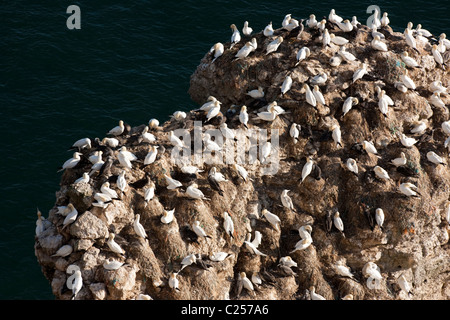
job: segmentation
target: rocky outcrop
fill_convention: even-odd
[[[331,33],[350,39],[345,50],[357,56],[358,62],[343,62],[337,66],[330,65],[330,59],[336,56],[340,46],[332,44],[323,49],[319,32],[305,27],[304,32],[276,30],[274,36],[283,36],[284,40],[276,52],[265,55],[266,46],[272,40],[261,33],[253,35],[259,47],[245,59],[235,60],[235,55],[249,37],[231,48],[228,42],[224,54],[212,62],[213,56],[207,52],[192,77],[189,94],[201,106],[211,95],[221,102],[221,114],[206,123],[206,112],[194,110],[179,122],[176,117],[151,131],[157,140],[148,144],[140,139],[144,125],[134,128],[116,138],[121,142],[117,148],[106,147],[101,143],[82,150],[82,159],[76,168],[64,170],[55,204],[44,221],[44,231],[36,236],[35,253],[57,299],[69,299],[73,296],[67,268],[74,264],[81,269],[83,285],[75,299],[137,299],[144,294],[156,299],[310,299],[310,287],[327,299],[340,299],[350,294],[356,299],[450,299],[449,224],[446,219],[450,193],[450,175],[446,165],[429,163],[426,152],[434,151],[448,161],[448,151],[443,144],[447,137],[440,124],[449,119],[448,108],[429,103],[432,92],[429,85],[437,79],[449,87],[448,71],[435,64],[429,43],[419,43],[420,55],[407,46],[403,35],[387,27],[380,30],[386,37],[387,53],[370,48],[371,32],[365,25],[347,34],[330,25]],[[249,173],[249,179],[244,180],[230,164],[202,164],[197,174],[185,174],[173,159],[169,132],[180,128],[189,131],[194,146],[194,121],[202,121],[204,131],[217,128],[225,120],[229,128],[239,130],[265,129],[270,139],[276,131],[279,137],[277,173],[261,174],[261,160],[242,164]],[[324,71],[329,79],[319,86],[326,103],[315,108],[306,102],[303,84]],[[96,150],[102,150],[104,160],[110,157],[113,161],[109,170],[93,174],[88,183],[74,184],[93,165],[86,159]],[[106,180],[120,197],[108,202],[105,209],[96,205],[95,195]],[[269,122],[254,119],[273,100],[286,111]],[[249,278],[256,272],[265,277],[262,285],[255,285],[255,291],[239,290],[241,271]],[[298,228],[310,224],[312,242],[306,249],[292,252],[300,237]],[[64,217],[57,209],[70,203],[78,210],[78,216],[73,223],[63,228]],[[122,145],[138,157],[128,171],[119,163],[118,154]],[[384,116],[380,111],[376,86],[385,91],[395,103]],[[208,183],[208,173],[213,165],[228,180],[220,183],[221,193]],[[415,90],[399,91],[395,85],[406,70],[417,86]],[[244,242],[249,234],[253,240],[258,231],[263,236],[258,248],[265,256],[253,254]],[[417,186],[421,197],[407,197],[398,190],[402,182],[411,182]],[[187,196],[186,189],[194,180],[207,199],[192,199]],[[411,69],[405,66],[399,56],[405,50],[423,67]],[[333,215],[338,210],[344,225],[343,233],[327,223],[329,214]],[[232,237],[225,233],[222,214],[226,211],[231,215],[235,229]],[[368,73],[362,79],[351,82],[359,61],[367,63]],[[282,220],[279,230],[272,226],[262,213],[265,208]],[[378,266],[382,278],[375,282],[365,270],[370,261]],[[309,156],[316,163],[313,172],[301,183],[302,171]],[[143,164],[151,145],[159,145],[157,160],[150,164]],[[125,254],[114,253],[107,245],[108,236],[112,233]],[[290,190],[294,211],[283,206],[280,197],[283,190]],[[424,134],[411,134],[411,127],[421,119],[429,124]],[[332,124],[338,124],[342,133],[342,147],[336,144],[331,135]],[[342,104],[350,96],[357,98],[359,103],[343,116]],[[247,105],[250,118],[247,129],[239,121],[239,109]],[[138,214],[148,237],[144,239],[135,232],[133,224]],[[209,238],[197,237],[192,230],[193,221],[199,221]],[[411,148],[400,143],[399,132],[419,140]],[[403,274],[412,286],[412,295],[400,289],[398,279]],[[312,54],[297,65],[296,52],[306,45]],[[364,140],[373,142],[380,156],[368,154],[361,146]],[[385,221],[381,229],[373,220],[376,208],[383,208]],[[102,265],[109,258],[125,263],[117,270],[108,270]],[[295,144],[289,133],[292,123],[301,124],[300,136]],[[282,95],[279,89],[288,74],[294,80],[291,89]],[[265,91],[265,98],[253,99],[246,93],[261,86]],[[128,185],[123,192],[118,189],[117,178],[124,169]],[[65,257],[53,256],[60,247],[69,244],[74,250]],[[168,191],[165,175],[180,181],[182,186]],[[356,160],[359,170],[356,175],[345,167],[348,157]],[[373,172],[376,165],[384,168],[391,179],[382,180]],[[280,265],[280,259],[289,255],[297,265],[288,269]],[[405,166],[397,167],[390,162],[403,152],[407,160]],[[166,225],[160,220],[163,213],[174,209],[174,220]],[[197,254],[196,262],[182,269],[181,261],[190,254]],[[353,277],[337,274],[336,264],[350,267]],[[169,278],[174,272],[178,275],[179,291],[169,287]],[[211,255],[224,251],[230,255],[224,261],[211,261]],[[145,201],[145,191],[153,183],[155,187],[155,198]],[[440,95],[446,106],[450,101],[448,95]]]

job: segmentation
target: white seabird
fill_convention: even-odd
[[[385,27],[389,25],[390,21],[388,17],[388,13],[386,12],[384,12],[382,17],[380,21],[381,22],[381,26]]]
[[[254,30],[250,27],[249,26],[249,22],[247,21],[245,21],[244,24],[242,31],[244,35],[249,36],[253,31]]]
[[[326,300],[323,296],[315,292],[315,287],[313,286],[311,286],[309,290],[310,292],[311,301],[312,300]]]
[[[371,42],[371,45],[373,49],[380,51],[384,51],[384,52],[388,51],[387,46],[385,42],[382,42],[381,37],[378,35],[377,34]]]
[[[405,73],[404,74],[400,74],[400,79],[405,86],[409,89],[415,90],[416,88],[416,86],[414,82],[408,75],[408,70],[404,70]]]
[[[124,192],[128,185],[128,184],[125,177],[125,170],[122,170],[119,174],[116,183],[118,188],[123,192]]]
[[[316,28],[318,23],[317,19],[316,21],[316,16],[314,14],[310,14],[309,18],[307,19],[306,24],[309,28]]]
[[[208,235],[207,235],[203,228],[200,225],[200,221],[196,220],[192,225],[192,229],[197,235],[198,236],[203,238],[207,237],[208,238],[212,238]]]
[[[397,280],[398,285],[400,286],[401,290],[403,290],[406,294],[411,295],[411,290],[412,288],[410,284],[407,280],[404,274],[402,274]]]
[[[265,27],[263,32],[264,36],[269,37],[273,36],[274,31],[272,26],[272,22],[271,22]]]
[[[227,235],[233,238],[234,238],[234,224],[232,219],[228,212],[224,211],[223,216],[224,220],[223,222],[223,226]]]
[[[249,118],[247,111],[247,107],[244,105],[243,107],[242,105],[239,116],[239,120],[247,129],[247,125]]]
[[[119,120],[119,122],[118,126],[115,127],[110,130],[107,134],[109,135],[118,136],[122,134],[124,132],[125,128],[123,120]]]
[[[90,155],[88,159],[91,163],[91,164],[95,164],[96,163],[100,160],[102,159],[103,152],[101,151],[95,151],[94,153]]]
[[[378,98],[379,99],[378,104],[379,109],[382,114],[386,117],[388,117],[387,116],[389,105],[393,105],[394,104],[391,98],[387,96],[384,90],[381,90],[379,95]]]
[[[308,224],[309,225],[304,225],[302,226],[298,229],[299,235],[301,238],[302,239],[310,239],[311,243],[312,242],[312,238],[311,236],[312,230],[312,226]]]
[[[290,132],[289,130],[290,135],[293,139],[295,144],[298,142],[298,138],[300,133],[301,127],[299,124],[293,123],[292,124],[290,128]]]
[[[405,165],[407,162],[407,160],[405,155],[402,151],[399,157],[391,160],[391,163],[395,165],[397,167]]]
[[[373,154],[377,156],[378,156],[378,152],[376,148],[375,147],[372,142],[368,141],[363,141],[362,145],[364,150],[369,154]]]
[[[344,277],[348,277],[353,279],[354,277],[354,276],[351,272],[350,268],[347,266],[341,264],[337,264],[333,266],[337,274]]]
[[[163,215],[161,217],[161,222],[165,224],[168,224],[173,221],[175,209],[174,209],[167,211],[168,210],[164,210]]]
[[[292,17],[289,21],[289,23],[285,26],[282,28],[288,31],[291,31],[296,28],[299,27],[300,24],[299,21],[293,18]]]
[[[245,272],[241,272],[240,274],[240,278],[243,284],[243,287],[249,291],[252,292],[254,291],[254,287],[252,283],[247,277]]]
[[[326,19],[322,19],[319,23],[318,21],[317,27],[319,30],[323,32],[325,30],[326,26]]]
[[[116,260],[106,259],[103,264],[103,267],[107,270],[116,270],[120,268],[120,267],[124,265],[124,263]]]
[[[144,188],[144,199],[146,203],[153,199],[155,194],[155,186],[153,182],[151,182],[149,188],[148,186],[145,190]]]
[[[262,280],[258,273],[259,272],[253,272],[251,279],[252,283],[256,285],[260,285],[262,284]]]
[[[342,22],[337,23],[338,27],[344,32],[350,32],[352,31],[354,27],[350,20],[346,19]]]
[[[364,63],[362,61],[360,64],[360,68],[355,71],[353,75],[353,83],[360,79],[365,75],[368,74],[367,67],[368,66]]]
[[[445,163],[442,157],[437,154],[433,151],[429,151],[427,154],[427,159],[431,162],[435,164],[441,164],[445,165]]]
[[[412,32],[411,30],[407,28],[404,32],[405,36],[405,40],[408,46],[409,46],[415,50],[416,52],[420,54],[420,52],[417,48],[416,41],[412,34]]]
[[[436,92],[440,94],[446,94],[447,92],[447,88],[442,85],[442,81],[440,80],[436,80],[431,83],[429,89],[434,93]]]
[[[211,48],[209,52],[212,53],[213,53],[214,59],[213,57],[212,63],[218,58],[223,55],[224,51],[224,45],[222,43],[218,42],[219,43],[215,43],[212,48]]]
[[[231,48],[241,40],[241,36],[240,33],[235,24],[231,24],[230,27],[231,28],[233,32],[231,38]]]
[[[140,214],[136,214],[136,216],[134,220],[133,226],[135,231],[137,235],[145,239],[146,237],[147,239],[147,234],[144,227],[143,226],[140,222]]]
[[[280,45],[284,40],[282,36],[278,36],[278,37],[267,45],[266,50],[266,55],[270,54],[271,53],[276,51]]]
[[[78,215],[78,212],[76,208],[70,203],[69,204],[67,207],[70,212],[68,212],[63,222],[63,229],[64,229],[69,225],[73,223],[76,219]]]
[[[259,99],[264,97],[264,91],[263,87],[260,86],[256,89],[252,90],[246,93],[249,95],[249,96],[255,99]]]
[[[211,261],[218,262],[224,261],[230,254],[226,252],[216,252],[209,256],[209,257]]]
[[[352,63],[357,60],[356,56],[355,56],[351,53],[347,51],[346,50],[345,46],[341,46],[338,52],[339,55],[346,61],[350,63]]]
[[[108,239],[107,244],[111,251],[120,255],[122,255],[126,253],[114,239],[115,238],[115,234],[114,233],[110,233]]]
[[[191,185],[187,187],[186,192],[186,194],[189,198],[203,200],[211,200],[208,198],[206,198],[202,191],[199,188],[198,190],[198,186],[196,183],[192,183]]]
[[[42,214],[38,208],[37,211],[37,215],[38,217],[36,221],[36,227],[35,232],[36,236],[39,236],[44,230],[45,229],[44,224],[44,217],[43,219]]]
[[[314,165],[314,161],[310,158],[308,158],[307,161],[303,167],[302,172],[302,178],[301,182],[302,182],[307,178],[305,177],[309,176],[312,171],[313,165]]]
[[[64,245],[57,250],[55,254],[52,255],[52,257],[65,257],[69,255],[73,252],[73,248],[72,246],[67,244],[68,245]]]
[[[252,43],[252,42],[247,41],[244,45],[236,54],[235,57],[237,60],[246,58],[249,54],[255,50],[255,49]]]
[[[375,171],[376,176],[382,180],[390,180],[390,177],[386,170],[379,166],[375,166],[374,169],[374,173]]]
[[[414,134],[417,134],[422,135],[425,131],[426,130],[428,125],[427,126],[427,121],[423,120],[422,121],[416,122],[414,123],[414,127],[412,128],[410,132]]]
[[[414,184],[407,182],[405,183],[400,184],[399,188],[400,192],[407,196],[417,196],[417,192],[411,189],[417,189],[417,185],[416,187]]]
[[[267,256],[267,255],[258,250],[256,245],[254,243],[247,240],[244,241],[244,242],[249,251],[253,254],[261,256]]]
[[[351,23],[354,28],[357,28],[361,25],[359,21],[358,21],[356,16],[353,16],[352,19]]]
[[[156,159],[158,152],[158,146],[151,146],[149,151],[146,156],[144,160],[144,165],[153,164]]]
[[[444,65],[444,61],[442,56],[438,49],[437,45],[435,43],[432,47],[431,51],[435,61],[439,66],[443,66]]]
[[[91,148],[91,142],[90,138],[84,138],[77,140],[72,146],[72,148],[78,148],[78,150],[81,150],[86,148],[89,149]]]
[[[196,166],[190,165],[184,165],[184,166],[180,168],[181,172],[185,173],[186,174],[195,174],[200,173],[205,171],[200,169]]]
[[[209,110],[206,117],[207,118],[205,122],[209,122],[212,118],[216,117],[220,112],[220,103],[217,101],[216,100],[213,104],[212,108],[210,109]],[[172,131],[171,130],[172,135],[171,137],[171,141],[172,143],[172,139],[178,139],[176,142],[176,145],[180,146],[178,147],[183,147],[184,145],[177,137],[173,135]]]
[[[285,79],[282,84],[281,88],[281,92],[283,96],[287,91],[289,91],[290,90],[292,85],[293,81],[290,75],[287,75]]]
[[[408,137],[403,133],[399,133],[400,141],[402,145],[408,148],[412,147],[412,146],[418,142],[419,141],[412,137]]]
[[[182,184],[181,182],[170,177],[165,174],[164,175],[164,176],[168,185],[167,188],[167,189],[172,190],[182,186]]]
[[[128,151],[126,147],[124,146],[122,146],[119,151],[117,155],[117,158],[122,166],[128,169],[132,169],[132,165],[131,162],[137,160],[137,158],[132,152]]]
[[[73,153],[73,157],[64,162],[61,169],[58,171],[62,171],[62,170],[74,168],[80,161],[81,159],[80,157],[82,154],[83,153],[75,152]]]
[[[159,124],[159,121],[157,119],[153,118],[151,120],[150,118],[148,125],[149,129],[153,129],[151,130],[158,128]]]
[[[324,106],[326,105],[326,103],[323,95],[318,85],[315,85],[313,88],[312,92],[315,98],[316,98],[316,102]]]
[[[336,123],[334,123],[331,128],[332,133],[332,137],[337,146],[343,147],[342,146],[341,137],[341,133],[340,126]]]
[[[72,294],[72,298],[70,299],[74,300],[81,289],[83,285],[82,275],[80,270],[76,270],[73,275],[74,277],[74,279],[72,283],[71,284]]]
[[[440,97],[440,93],[436,92],[434,92],[429,99],[429,102],[436,107],[444,108],[445,106],[445,104]]]
[[[294,206],[292,200],[288,194],[288,193],[290,190],[285,189],[287,190],[283,190],[280,197],[281,199],[282,205],[288,209],[295,211]]]
[[[333,23],[337,24],[337,22],[342,22],[343,20],[343,18],[335,13],[335,9],[331,9],[329,14],[328,16],[328,20]]]
[[[112,148],[114,148],[118,147],[119,143],[119,140],[115,138],[111,137],[105,137],[102,139],[102,143],[107,145],[108,146]]]
[[[171,289],[180,291],[179,286],[179,280],[177,278],[178,273],[174,273],[174,272],[170,275],[169,282],[169,286]]]
[[[290,22],[291,18],[291,14],[286,14],[282,22],[282,28],[285,28]]]
[[[295,65],[296,67],[302,61],[306,59],[306,58],[310,56],[310,49],[307,47],[302,47],[297,53],[296,57],[297,61]]]
[[[344,231],[344,225],[342,219],[341,219],[339,211],[336,211],[334,215],[333,220],[334,225],[342,234],[345,238]]]
[[[90,179],[90,177],[88,172],[84,172],[82,176],[75,181],[74,184],[89,183]]]
[[[407,51],[403,51],[401,54],[401,58],[407,67],[412,68],[421,68],[421,67],[418,63],[414,58],[410,57]]]
[[[349,96],[344,102],[342,110],[343,114],[342,116],[344,116],[352,109],[353,105],[357,105],[359,102],[357,98],[355,97]]]
[[[280,258],[279,262],[283,265],[289,267],[296,267],[298,266],[296,262],[289,256],[285,256],[285,257]]]
[[[193,264],[194,262],[195,264],[197,259],[195,254],[190,254],[183,258],[183,260],[181,262],[182,267],[181,267],[180,271],[181,271],[186,267]]]
[[[358,167],[355,159],[351,158],[348,158],[346,162],[346,166],[348,170],[358,175]]]
[[[330,42],[334,43],[335,44],[340,46],[343,45],[347,44],[350,41],[346,39],[346,38],[338,36],[337,36],[334,34],[330,34]]]
[[[377,224],[381,229],[382,227],[384,222],[385,216],[383,209],[379,208],[378,207],[375,211],[375,220]]]
[[[331,41],[331,37],[329,33],[328,29],[325,28],[325,29],[322,36],[322,48],[325,48],[326,46],[330,46]]]
[[[291,254],[297,251],[305,250],[307,248],[312,244],[312,238],[304,238],[306,239],[302,239],[297,242],[294,248],[290,253]]]
[[[145,126],[143,131],[141,134],[142,142],[147,143],[152,143],[156,141],[156,137],[151,133],[149,131],[149,127],[147,126]],[[177,112],[181,112],[182,111],[178,111],[174,113],[174,118],[178,118],[178,116],[176,116]],[[184,117],[186,117],[186,115],[184,112]]]
[[[275,230],[280,231],[281,220],[280,219],[278,216],[270,212],[266,209],[263,209],[262,212],[263,215],[267,220],[275,229]]]
[[[243,167],[235,163],[232,164],[233,168],[244,181],[247,181],[248,177],[248,173],[246,169]]]
[[[313,93],[308,85],[308,84],[305,83],[303,86],[304,90],[305,88],[306,102],[308,103],[314,107],[318,106],[317,105],[317,101]]]
[[[450,135],[450,119],[449,121],[445,121],[441,123],[441,127],[444,132],[446,135]]]

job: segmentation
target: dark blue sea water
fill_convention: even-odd
[[[388,11],[393,29],[402,32],[409,20],[436,34],[445,32],[450,35],[448,14],[450,6],[449,1],[380,1],[376,2],[354,1],[212,1],[197,0],[173,1],[49,1],[2,1],[0,13],[0,115],[2,138],[0,172],[1,215],[0,230],[0,299],[53,299],[50,285],[43,275],[34,254],[34,237],[37,206],[47,216],[55,201],[55,192],[59,189],[60,173],[55,172],[72,154],[67,151],[74,141],[84,137],[101,137],[121,119],[134,126],[147,123],[150,118],[157,118],[163,123],[175,110],[188,110],[196,107],[187,93],[190,77],[203,56],[215,42],[228,42],[231,35],[230,24],[235,23],[240,30],[247,19],[255,31],[260,31],[272,20],[275,28],[279,28],[286,13],[291,13],[294,18],[307,18],[311,12],[318,17],[327,16],[332,7],[340,15],[350,19],[355,14],[363,24],[369,16],[366,10],[369,5],[378,5],[382,12]],[[81,30],[69,30],[66,26],[68,5],[78,5],[81,10]]]

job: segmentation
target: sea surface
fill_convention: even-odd
[[[235,23],[241,31],[244,21],[248,20],[255,32],[260,32],[271,20],[275,28],[279,28],[284,17],[289,12],[296,19],[306,18],[313,12],[318,18],[327,15],[332,7],[339,15],[350,19],[355,14],[364,25],[371,14],[365,11],[371,5],[378,5],[382,12],[387,11],[394,31],[403,31],[409,20],[438,35],[444,31],[450,36],[449,21],[450,1],[380,1],[376,2],[356,1],[216,1],[212,0],[156,1],[131,0],[125,1],[42,1],[2,1],[0,8],[0,106],[1,136],[0,178],[1,209],[0,224],[0,300],[54,300],[50,284],[42,273],[34,253],[36,208],[40,208],[45,218],[54,205],[61,175],[56,169],[73,154],[67,150],[77,140],[84,137],[101,138],[121,119],[133,126],[144,124],[154,117],[164,123],[174,111],[198,108],[188,95],[190,77],[204,55],[215,42],[228,42],[231,35],[230,24]],[[65,23],[70,14],[65,12],[69,5],[77,5],[81,10],[81,30],[69,30]]]

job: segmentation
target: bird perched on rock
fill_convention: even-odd
[[[344,225],[342,219],[341,219],[339,211],[336,211],[334,215],[333,220],[334,225],[341,233],[345,238],[344,229]]]
[[[263,215],[267,220],[275,229],[275,230],[280,231],[281,220],[280,219],[278,216],[270,212],[266,209],[263,209],[262,212]]]
[[[234,235],[234,225],[233,221],[228,213],[228,212],[225,211],[223,214],[224,221],[223,222],[223,226],[225,230],[225,233],[232,238],[234,238],[233,233]]]
[[[200,221],[197,220],[193,222],[192,229],[199,237],[206,238],[212,238],[211,236],[207,235],[203,228],[200,225]]]
[[[287,190],[283,190],[280,197],[283,206],[290,210],[295,211],[293,203],[291,198],[288,194],[288,193],[290,190],[285,189]]]

